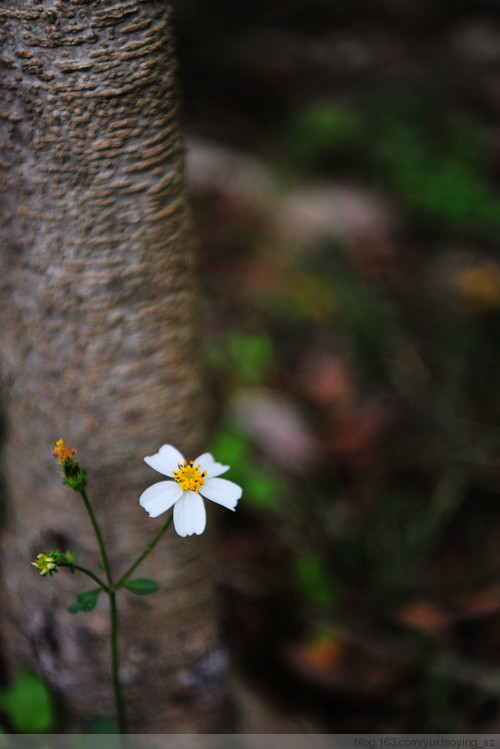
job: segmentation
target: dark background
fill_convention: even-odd
[[[237,673],[275,709],[298,717],[307,730],[330,732],[494,732],[498,730],[500,683],[500,437],[499,422],[500,264],[498,259],[500,148],[500,20],[497,3],[376,0],[372,2],[216,2],[184,0],[175,4],[184,124],[188,150],[188,180],[199,247],[204,341],[214,404],[212,452],[232,466],[230,478],[245,486],[237,514],[222,517],[219,578],[224,625]]]

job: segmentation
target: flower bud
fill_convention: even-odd
[[[34,566],[39,570],[41,576],[46,576],[48,573],[51,577],[54,572],[57,572],[57,565],[54,559],[51,555],[44,553],[40,553],[37,557],[36,561],[31,563]]]
[[[74,553],[67,551],[65,552],[53,551],[49,553],[40,553],[37,557],[36,561],[31,563],[34,566],[39,570],[41,576],[52,575],[58,571],[58,567],[65,566],[70,568],[70,572],[74,572],[74,565],[76,558]]]
[[[63,439],[58,439],[53,453],[59,462],[64,478],[64,483],[74,490],[80,492],[84,490],[86,485],[86,471],[80,468],[75,458],[76,453],[76,449],[69,450],[65,445]]]

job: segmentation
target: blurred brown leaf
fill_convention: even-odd
[[[302,369],[295,378],[295,383],[309,400],[318,406],[324,408],[336,407],[352,403],[355,391],[354,382],[354,375],[350,370],[348,363],[339,357],[316,353],[316,355],[309,355],[304,362]]]
[[[281,394],[264,388],[247,388],[235,393],[232,400],[231,409],[234,420],[251,436],[258,442],[264,451],[278,463],[291,472],[301,471],[312,465],[317,459],[320,448],[304,418],[294,402]]]
[[[303,678],[318,686],[346,691],[357,694],[374,695],[395,685],[406,671],[407,664],[393,659],[388,659],[387,655],[379,656],[355,645],[333,637],[329,639],[289,644],[284,648],[284,657],[290,667]]]
[[[429,602],[423,601],[416,601],[412,602],[408,602],[393,612],[391,618],[398,623],[420,631],[436,639],[440,639],[448,633],[452,622],[452,618],[448,613]]]
[[[494,614],[500,611],[500,585],[496,585],[488,589],[459,595],[453,599],[453,608],[456,619],[471,619],[480,618]]]

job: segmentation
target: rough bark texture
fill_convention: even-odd
[[[173,442],[192,457],[204,448],[205,414],[195,327],[196,294],[182,183],[182,151],[178,134],[169,6],[163,2],[87,0],[8,0],[0,5],[0,35],[4,70],[0,125],[2,140],[0,191],[2,202],[0,278],[1,293],[1,367],[7,412],[5,455],[8,495],[7,524],[3,542],[3,569],[8,600],[2,606],[9,660],[16,666],[36,661],[46,678],[67,696],[76,715],[113,714],[109,664],[107,602],[104,595],[95,612],[72,617],[65,612],[76,592],[92,588],[90,581],[61,572],[52,579],[41,579],[29,563],[40,550],[75,550],[80,561],[96,571],[97,549],[80,499],[62,484],[51,452],[58,437],[77,449],[80,464],[89,468],[88,492],[108,542],[115,570],[122,571],[159,529],[165,517],[151,521],[137,503],[141,491],[160,477],[141,461],[165,442]],[[218,643],[206,536],[180,539],[171,530],[139,572],[158,581],[162,591],[146,599],[120,592],[122,669],[130,727],[133,732],[219,731],[224,711],[224,659]]]

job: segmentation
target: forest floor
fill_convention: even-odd
[[[214,404],[212,452],[232,466],[231,478],[245,487],[238,511],[221,526],[219,580],[225,629],[244,694],[260,691],[263,708],[252,707],[253,725],[270,725],[265,705],[277,718],[277,732],[497,732],[500,728],[500,397],[500,268],[498,245],[500,222],[500,23],[487,4],[470,7],[384,1],[368,12],[361,2],[343,10],[315,1],[315,15],[300,2],[256,5],[247,18],[228,6],[212,16],[195,2],[178,11],[182,83],[186,97],[187,174],[198,241],[204,342]]]

